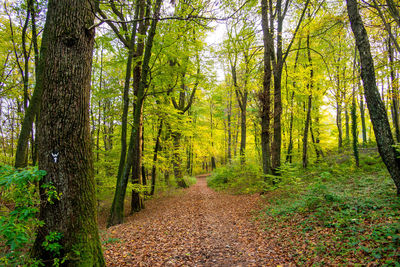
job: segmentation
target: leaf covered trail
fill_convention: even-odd
[[[251,212],[260,208],[260,197],[256,195],[232,195],[213,191],[207,187],[205,175],[197,177],[197,184],[185,190],[181,195],[156,199],[146,202],[146,209],[126,219],[124,224],[112,227],[107,230],[107,235],[109,242],[105,246],[105,256],[108,266],[261,266],[283,264],[291,262],[284,247],[280,247],[278,242],[273,235],[263,232],[258,222],[253,219],[255,215]]]

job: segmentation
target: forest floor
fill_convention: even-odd
[[[261,223],[254,219],[255,213],[262,208],[260,194],[246,195],[233,195],[221,192],[216,192],[207,187],[206,175],[197,176],[197,183],[188,189],[182,190],[180,194],[172,196],[166,196],[146,201],[146,208],[140,212],[126,218],[125,223],[110,228],[102,232],[105,258],[108,266],[229,266],[273,266],[293,263],[286,248],[278,240],[273,232],[269,233],[263,231]]]

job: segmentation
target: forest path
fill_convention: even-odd
[[[274,237],[262,231],[258,222],[253,220],[252,210],[260,208],[260,197],[256,195],[233,195],[217,192],[207,187],[206,175],[197,176],[197,183],[179,195],[150,200],[146,202],[146,209],[127,218],[125,223],[109,228],[106,233],[104,254],[108,266],[274,266],[291,262],[284,248],[280,247]]]

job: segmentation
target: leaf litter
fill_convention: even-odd
[[[294,263],[286,246],[279,241],[279,234],[275,234],[274,231],[264,231],[262,223],[254,219],[254,211],[262,210],[261,199],[258,194],[248,195],[232,195],[221,192],[216,192],[207,187],[206,176],[197,176],[197,183],[180,195],[153,199],[146,202],[146,209],[127,218],[124,224],[111,227],[103,234],[103,238],[113,242],[103,242],[105,258],[108,266],[262,266],[293,265]]]

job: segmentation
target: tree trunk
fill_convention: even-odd
[[[398,80],[396,79],[395,68],[394,52],[393,49],[390,39],[388,40],[389,64],[390,70],[391,90],[391,94],[392,106],[391,104],[392,112],[392,119],[395,131],[396,141],[400,143],[400,134],[399,113],[399,105],[398,84]]]
[[[359,159],[358,144],[358,140],[357,121],[356,105],[355,96],[355,90],[353,90],[353,94],[351,110],[352,128],[352,135],[353,143],[352,141],[353,150],[353,154],[356,162],[356,166],[359,167]]]
[[[346,146],[348,146],[350,142],[350,119],[348,110],[348,106],[347,101],[344,102],[345,120],[345,142]]]
[[[90,82],[93,46],[94,42],[94,30],[88,30],[94,24],[94,14],[92,10],[95,1],[60,1],[49,0],[48,8],[41,49],[41,57],[38,78],[39,86],[43,91],[43,104],[40,111],[39,129],[39,168],[47,172],[46,176],[40,181],[40,192],[41,202],[39,219],[45,223],[38,229],[36,239],[32,249],[32,257],[42,260],[45,265],[51,265],[55,258],[68,257],[65,266],[105,266],[97,227],[95,187],[90,137],[89,118]],[[53,233],[59,233],[61,237],[57,242],[62,246],[59,256],[42,246],[46,236]],[[42,185],[53,185],[59,197],[49,197],[48,190]]]
[[[307,168],[308,164],[307,152],[308,144],[308,132],[310,127],[311,117],[312,100],[313,80],[313,68],[311,55],[310,46],[310,37],[311,36],[307,35],[307,48],[308,62],[308,66],[310,69],[310,79],[309,79],[307,87],[309,92],[306,117],[303,139],[303,156],[302,158],[303,168]]]
[[[305,124],[303,138],[303,153],[302,160],[303,168],[307,168],[308,164],[307,152],[308,144],[308,131],[310,127],[311,115],[312,97],[311,93],[308,98],[307,111],[306,119]]]
[[[160,141],[163,125],[163,119],[160,119],[160,122],[157,134],[156,141],[154,149],[153,159],[153,163],[151,175],[152,179],[151,186],[151,190],[150,195],[154,195],[155,190],[156,178],[156,166],[158,154],[159,149],[160,151],[161,146]]]
[[[263,174],[271,174],[270,147],[270,100],[271,102],[270,89],[271,79],[272,75],[271,64],[272,38],[269,31],[268,0],[261,0],[262,14],[262,20],[263,42],[264,50],[263,54],[264,62],[263,87],[263,91],[260,93],[259,97],[261,105],[261,138],[262,158]]]
[[[291,95],[290,102],[290,110],[289,129],[289,142],[286,159],[286,162],[292,163],[293,139],[293,131],[294,107],[294,98],[296,87],[296,80],[294,80],[293,83],[293,91]],[[294,68],[294,73],[296,73],[298,60],[301,46],[301,38],[298,45],[298,49],[296,53]]]
[[[363,81],[364,91],[377,143],[379,152],[397,188],[397,194],[400,195],[400,161],[399,154],[394,146],[395,143],[393,138],[384,104],[380,98],[376,83],[373,59],[371,54],[368,36],[359,13],[356,0],[347,0],[347,8],[352,30],[355,38],[361,61],[361,76]]]
[[[366,124],[365,113],[364,100],[364,96],[362,95],[360,95],[360,105],[359,110],[360,108],[360,113],[362,128],[362,132],[363,146],[365,146],[367,142],[367,133]],[[360,89],[360,84],[358,80],[359,86],[358,86]]]
[[[228,144],[228,152],[227,158],[228,156],[228,162],[231,163],[232,159],[232,136],[231,125],[232,109],[231,92],[229,89],[228,102],[227,114],[227,118]]]
[[[246,141],[246,130],[247,126],[246,121],[247,115],[246,111],[247,101],[247,92],[245,92],[245,99],[241,100],[243,101],[242,106],[243,104],[243,108],[241,111],[241,133],[240,152],[240,158],[241,164],[245,164],[245,159]]]
[[[132,184],[143,184],[143,179],[141,179],[141,175],[144,174],[141,169],[142,165],[143,127],[143,104],[144,98],[140,101],[136,101],[133,106],[134,106],[134,116],[136,112],[140,112],[140,116],[137,122],[134,117],[133,128],[138,129],[134,140],[130,140],[135,142],[133,154],[132,169]],[[139,91],[140,90],[141,74],[142,57],[144,52],[144,37],[147,31],[147,23],[143,20],[139,21],[138,36],[137,48],[134,56],[135,66],[133,72],[133,86],[135,97],[139,98],[138,97]],[[139,192],[132,190],[131,207],[130,215],[131,213],[140,211],[144,206],[143,198]],[[138,3],[140,5],[139,18],[142,19],[145,17],[145,11],[147,16],[149,16],[149,12],[150,6],[146,8],[146,4],[144,0],[139,0]]]
[[[29,103],[29,106],[26,108],[24,117],[18,139],[15,162],[15,168],[22,168],[27,166],[27,159],[28,143],[29,137],[32,131],[32,127],[35,117],[37,118],[39,112],[42,94],[41,84],[38,78],[38,73],[40,70],[38,69],[39,59],[39,55],[37,38],[36,25],[36,14],[34,9],[33,0],[28,0],[28,9],[31,16],[32,39],[32,43],[34,48],[35,60],[35,88]],[[34,153],[32,157],[33,162],[36,163],[36,154],[37,152],[36,143],[31,145],[34,146]]]
[[[342,115],[341,117],[342,109],[342,104],[340,100],[338,99],[337,98],[336,113],[336,123],[338,130],[338,151],[340,152],[342,151],[343,143],[343,138],[342,121]]]
[[[140,124],[138,123],[140,120],[145,88],[147,83],[147,76],[149,72],[149,63],[151,56],[151,51],[156,30],[156,26],[160,15],[160,11],[162,0],[157,0],[155,4],[155,9],[150,29],[147,40],[143,59],[141,79],[137,95],[137,99],[135,107],[134,119],[126,162],[123,173],[119,182],[117,185],[112,208],[108,223],[108,227],[122,223],[124,215],[124,202],[130,171],[132,167],[136,142],[135,141],[138,137]]]
[[[123,219],[123,204],[125,196],[126,186],[127,186],[123,180],[123,174],[125,166],[126,161],[127,147],[127,119],[129,107],[129,94],[130,82],[132,71],[132,67],[133,61],[137,22],[136,19],[133,23],[131,36],[129,45],[128,50],[128,56],[126,68],[124,88],[123,95],[123,111],[121,121],[121,149],[115,191],[112,205],[108,219],[107,225],[108,227],[117,224],[122,223]],[[137,0],[135,12],[135,18],[137,19],[139,15],[139,0]]]

